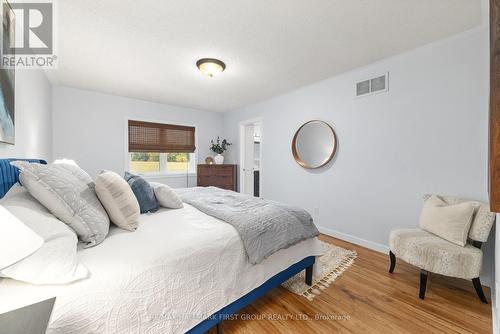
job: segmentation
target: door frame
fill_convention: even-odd
[[[500,213],[500,76],[499,72],[500,64],[500,34],[498,30],[500,26],[500,1],[496,0],[490,0],[489,15],[490,35],[489,39],[490,45],[490,84],[489,107],[489,191],[490,212]]]
[[[239,122],[239,149],[240,153],[239,162],[239,192],[242,193],[244,189],[244,172],[245,146],[245,126],[254,124],[258,124],[260,128],[260,139],[259,162],[259,170],[262,171],[263,161],[262,159],[263,155],[263,145],[262,147],[263,139],[263,118],[261,117],[245,120]],[[263,188],[262,175],[259,175],[259,197],[262,198],[263,196]]]

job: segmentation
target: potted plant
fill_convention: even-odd
[[[221,140],[223,141],[221,142],[219,137],[218,136],[216,142],[213,141],[215,140],[211,140],[211,145],[210,150],[217,154],[214,158],[215,163],[218,164],[223,164],[224,160],[224,156],[222,154],[229,148],[227,147],[233,144],[229,143],[226,139]]]

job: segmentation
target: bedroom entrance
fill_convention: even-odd
[[[262,193],[261,181],[262,175],[261,153],[262,149],[262,120],[260,119],[251,120],[240,122],[240,181],[240,192],[257,197],[261,197]]]

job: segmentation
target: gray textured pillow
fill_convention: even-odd
[[[85,244],[85,248],[94,246],[102,242],[105,238],[109,229],[109,219],[104,209],[98,199],[93,188],[85,181],[80,177],[75,176],[73,172],[68,170],[67,166],[56,164],[43,165],[35,163],[29,163],[22,161],[15,161],[10,163],[21,170],[19,177],[21,184],[28,190],[30,194],[46,207],[53,214],[62,221],[71,227],[76,233],[81,241]]]
[[[121,228],[126,230],[133,231],[137,229],[139,222],[140,209],[139,204],[135,196],[127,182],[116,173],[109,171],[103,171],[96,177],[95,189],[98,197],[108,213],[112,222]]]
[[[93,180],[88,173],[76,165],[71,164],[62,162],[58,163],[53,165],[55,165],[66,170],[81,181],[88,185],[91,189],[94,189],[95,185],[94,181]]]
[[[457,204],[449,205],[445,202],[435,195],[433,195],[425,201],[420,218],[420,226],[422,229],[432,233],[446,240],[461,246],[465,246],[472,221],[474,213],[474,206],[469,202],[465,202]]]

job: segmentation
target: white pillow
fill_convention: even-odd
[[[139,203],[128,183],[119,175],[110,171],[103,171],[96,177],[95,186],[95,190],[99,199],[107,212],[112,222],[122,229],[133,231],[137,229],[139,222],[140,208]]]
[[[77,167],[66,164],[53,164],[45,165],[14,160],[11,164],[22,170],[19,177],[21,183],[30,193],[34,197],[59,219],[70,226],[77,234],[80,240],[85,243],[85,247],[91,247],[103,242],[109,230],[109,219],[104,209],[96,196],[91,179],[86,173]]]
[[[474,213],[474,206],[469,202],[464,202],[459,204],[449,205],[435,195],[433,195],[425,201],[420,218],[420,226],[422,229],[432,233],[444,239],[461,246],[465,246],[472,221]]]
[[[2,232],[0,234],[0,270],[9,266],[27,257],[32,254],[40,248],[44,242],[43,239],[26,226],[17,218],[4,207],[0,205],[0,219]]]
[[[14,279],[34,284],[64,284],[89,277],[89,273],[87,268],[79,262],[77,255],[77,237],[73,230],[55,217],[49,212],[21,186],[15,184],[0,202],[0,203],[26,225],[44,239],[44,243],[36,252],[24,259],[0,271],[0,276]]]
[[[175,209],[183,208],[183,202],[173,189],[168,186],[169,185],[154,182],[150,182],[150,184],[153,188],[156,197],[161,206],[163,207]]]

